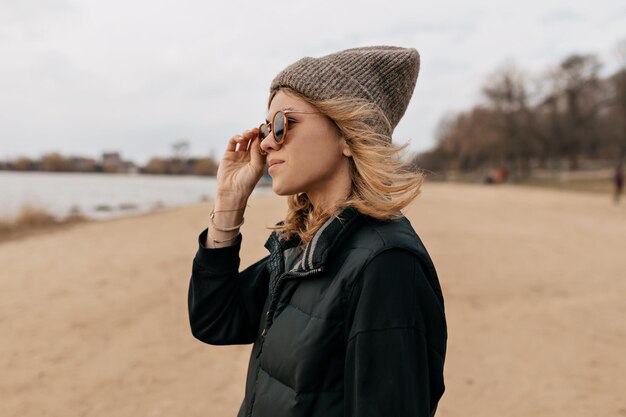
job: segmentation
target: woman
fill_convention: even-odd
[[[418,195],[422,179],[411,165],[396,156],[405,148],[392,145],[390,135],[407,108],[419,72],[419,55],[415,49],[382,46],[350,49],[319,58],[304,58],[283,70],[271,83],[267,122],[230,139],[217,173],[218,189],[208,228],[200,234],[189,290],[189,312],[192,334],[203,342],[219,345],[253,343],[245,394],[238,416],[278,417],[283,416],[433,416],[444,390],[443,369],[447,338],[443,299],[435,269],[420,239],[400,211]],[[247,200],[268,162],[274,192],[288,197],[289,209],[284,221],[277,224],[265,244],[270,254],[239,273],[240,232]]]

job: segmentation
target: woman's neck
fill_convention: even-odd
[[[352,187],[352,183],[349,171],[349,166],[346,159],[346,164],[341,164],[341,166],[334,176],[317,189],[309,190],[306,193],[310,202],[316,211],[330,212],[334,212],[347,200],[351,193]]]
[[[313,192],[307,193],[307,195],[315,211],[322,212],[331,212],[333,213],[338,210],[341,205],[348,199],[351,191],[351,184],[349,181],[347,184],[343,184],[343,188],[335,187],[332,192],[318,193]]]

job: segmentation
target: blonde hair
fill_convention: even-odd
[[[277,230],[281,239],[289,239],[297,234],[301,240],[301,246],[305,246],[328,219],[342,209],[348,207],[353,207],[361,213],[382,220],[390,220],[402,217],[400,210],[404,208],[419,195],[424,174],[409,160],[403,158],[403,153],[408,145],[397,146],[393,144],[389,135],[376,131],[376,121],[387,120],[378,107],[362,99],[344,98],[317,100],[311,99],[290,88],[280,88],[285,91],[308,102],[331,120],[345,140],[353,155],[349,159],[351,186],[351,191],[347,199],[331,207],[314,207],[305,192],[288,196],[288,211],[283,225],[267,227],[272,230]],[[270,104],[276,92],[269,99]]]

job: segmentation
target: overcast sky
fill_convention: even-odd
[[[150,156],[168,156],[175,141],[188,138],[192,156],[221,155],[229,136],[258,125],[264,119],[269,82],[282,68],[304,56],[319,56],[352,47],[381,44],[415,47],[421,54],[421,69],[411,104],[394,135],[394,142],[400,144],[410,140],[412,150],[421,151],[433,146],[436,125],[447,112],[463,110],[479,100],[481,83],[508,59],[533,76],[547,70],[571,53],[596,53],[604,64],[603,74],[616,70],[617,60],[614,50],[618,40],[626,38],[626,2],[622,0],[575,1],[505,1],[487,0],[461,1],[295,1],[117,0],[0,0],[0,159],[21,156],[38,157],[47,152],[98,157],[104,151],[120,151],[123,157],[144,164]]]

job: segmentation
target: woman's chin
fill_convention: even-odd
[[[281,185],[280,183],[281,182],[274,179],[272,181],[272,189],[273,191],[276,195],[285,196],[291,195],[297,192]]]
[[[272,179],[272,188],[273,192],[277,195],[284,195],[282,189],[275,179]]]

